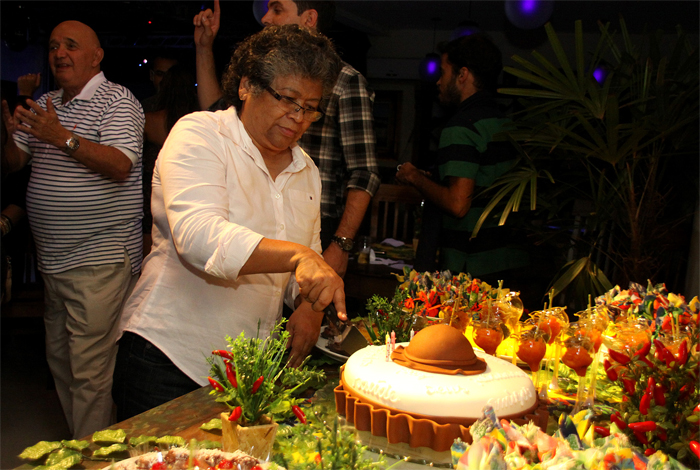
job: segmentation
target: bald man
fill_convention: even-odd
[[[111,388],[116,349],[115,331],[122,305],[136,282],[142,261],[142,200],[141,159],[144,119],[141,105],[126,88],[108,81],[100,70],[104,52],[94,31],[84,23],[67,21],[56,26],[49,39],[49,65],[60,89],[46,94],[36,101],[28,100],[31,111],[18,107],[13,117],[3,101],[3,115],[14,138],[6,153],[12,169],[18,169],[31,162],[32,171],[27,193],[27,211],[37,247],[39,267],[45,283],[45,316],[47,358],[70,430],[77,439],[110,425],[112,409]]]

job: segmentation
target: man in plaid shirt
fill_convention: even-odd
[[[321,208],[322,224],[321,235],[324,260],[342,276],[346,271],[349,253],[353,247],[353,240],[361,224],[372,197],[380,184],[375,153],[375,139],[372,114],[374,95],[365,78],[349,64],[344,64],[329,101],[324,107],[325,117],[311,125],[299,142],[301,146],[312,158],[319,169],[322,181],[322,195]],[[221,109],[228,106],[221,101],[222,94],[216,75],[212,45],[220,25],[219,1],[215,0],[213,12],[209,9],[194,17],[198,92],[201,109]],[[334,3],[326,1],[269,0],[267,14],[261,19],[264,25],[294,24],[323,31],[333,23]]]

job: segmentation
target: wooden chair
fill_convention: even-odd
[[[416,189],[410,186],[381,184],[372,201],[371,208],[370,235],[374,241],[381,241],[388,237],[400,240],[410,245],[413,241],[415,217],[414,213],[416,208],[421,204],[423,197]]]

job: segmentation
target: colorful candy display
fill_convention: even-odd
[[[451,449],[454,468],[461,470],[577,469],[590,470],[628,469],[641,470],[681,470],[689,468],[660,451],[645,453],[634,447],[627,436],[614,424],[608,429],[593,424],[587,411],[571,416],[561,415],[556,432],[550,436],[532,424],[521,426],[506,420],[498,420],[491,409],[486,408],[482,419],[473,425],[470,432],[474,442],[471,446],[458,440]]]

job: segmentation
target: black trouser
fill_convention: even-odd
[[[172,363],[170,359],[159,349],[142,337],[130,332],[125,332],[119,342],[119,347],[116,362],[112,395],[117,407],[117,420],[122,421],[186,394],[201,387]]]

